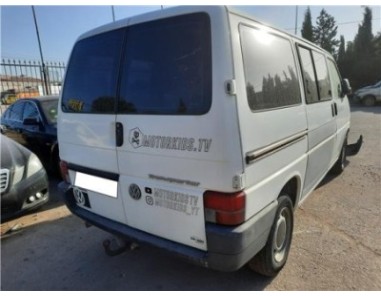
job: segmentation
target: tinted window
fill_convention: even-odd
[[[312,60],[311,51],[305,48],[301,47],[299,47],[299,51],[301,63],[301,65],[303,72],[303,76],[304,84],[306,99],[307,103],[311,103],[318,102],[319,98],[315,75],[313,62]]]
[[[328,59],[327,61],[331,79],[332,84],[331,89],[332,87],[332,94],[334,98],[338,98],[341,97],[342,92],[341,83],[341,79],[334,62]]]
[[[122,81],[119,106],[119,113],[150,114],[191,114],[195,115],[207,113],[211,104],[211,42],[209,16],[201,13],[176,17],[135,25],[128,28],[126,40],[125,59],[123,63]]]
[[[282,107],[297,104],[301,102],[298,78],[296,72],[295,62],[290,42],[288,40],[266,32],[262,30],[241,26],[240,31],[246,83],[247,97],[250,108],[254,111],[258,110]]]
[[[22,121],[23,114],[24,104],[23,102],[16,102],[16,103],[12,105],[10,110],[9,111],[10,113],[8,118],[11,120],[20,121]]]
[[[25,105],[23,115],[23,119],[28,118],[39,118],[39,113],[37,108],[33,103],[29,102],[28,101]]]
[[[123,30],[116,30],[87,38],[80,41],[76,44],[73,50],[65,79],[62,101],[62,111],[67,112],[94,113],[115,113],[116,89],[116,85],[120,59],[120,55],[123,39]]]
[[[57,111],[58,99],[56,100],[51,100],[43,101],[40,103],[45,116],[47,120],[50,124],[55,124],[57,121]]]
[[[315,66],[317,77],[320,100],[330,100],[332,97],[330,82],[327,66],[326,61],[324,55],[321,54],[314,51],[313,50],[313,55]]]

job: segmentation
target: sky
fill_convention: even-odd
[[[39,30],[43,54],[45,61],[66,63],[76,39],[83,33],[96,27],[112,22],[112,6],[108,5],[87,6],[57,5],[53,6],[43,5],[34,5]],[[10,6],[2,4],[0,17],[1,21],[1,40],[0,51],[2,59],[31,60],[40,60],[38,46],[31,5],[25,5]],[[363,19],[364,8],[359,5],[346,6],[330,5],[319,6],[311,4],[312,23],[316,24],[316,19],[323,8],[334,17],[338,28],[337,39],[343,34],[346,41],[352,41],[358,30],[358,26]],[[259,20],[294,34],[296,12],[296,5],[244,6],[239,6],[239,8],[253,14]],[[114,5],[115,19],[117,20],[155,10],[161,9],[161,5],[130,6]],[[381,6],[369,5],[373,14],[373,34],[381,31]],[[297,35],[299,35],[307,6],[298,4],[298,23]],[[163,4],[163,9],[170,7]]]

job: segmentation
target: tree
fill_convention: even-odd
[[[313,36],[313,30],[311,14],[310,7],[308,7],[305,13],[301,31],[302,37],[312,42],[314,41]]]
[[[372,32],[372,10],[368,7],[364,7],[364,17],[362,22],[359,26],[357,35],[355,37],[353,44],[353,55],[354,59],[352,61],[348,55],[347,61],[351,63],[350,76],[353,85],[355,89],[364,86],[372,84],[380,80],[380,70],[381,58],[377,54],[377,36],[375,39]]]
[[[345,40],[343,35],[341,35],[340,38],[340,43],[337,55],[337,63],[339,67],[340,69],[341,67],[345,61],[345,54],[346,56],[345,47]]]
[[[313,38],[315,43],[332,54],[335,54],[337,45],[338,47],[339,41],[335,37],[337,33],[337,26],[335,21],[333,17],[326,12],[323,8],[318,18],[317,17],[316,25],[313,29]]]
[[[373,44],[372,21],[372,11],[369,7],[365,7],[364,16],[364,18],[361,25],[359,25],[358,32],[355,38],[354,43],[356,54],[361,55],[366,55],[373,54]]]

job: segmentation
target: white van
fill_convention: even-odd
[[[346,95],[350,86],[341,79],[332,56],[311,43],[257,22],[250,17],[227,7],[189,7],[181,6],[125,19],[82,34],[73,48],[67,70],[59,109],[58,134],[62,172],[67,183],[66,202],[72,212],[93,225],[133,241],[149,243],[177,254],[205,267],[225,271],[234,271],[246,264],[262,274],[273,276],[284,266],[290,249],[293,227],[293,211],[313,190],[331,168],[338,174],[344,169],[348,134],[350,127],[350,111]]]

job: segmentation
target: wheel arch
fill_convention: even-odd
[[[290,197],[293,204],[293,208],[295,209],[298,204],[300,198],[301,188],[301,184],[302,184],[300,175],[295,175],[291,177],[290,177],[281,190],[279,196],[283,194],[287,194]]]

